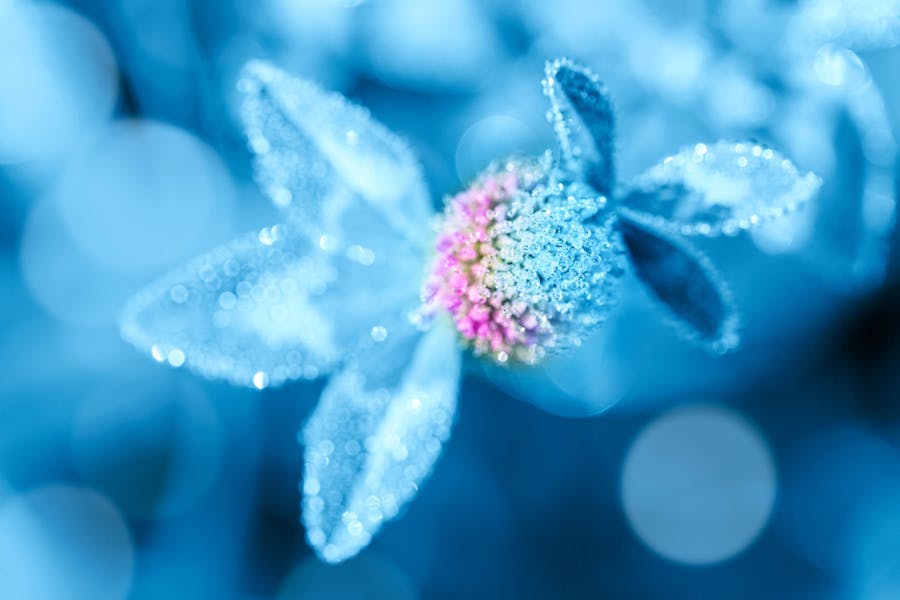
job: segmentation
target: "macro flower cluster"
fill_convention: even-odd
[[[615,281],[622,273],[620,245],[615,243],[610,221],[603,222],[606,199],[579,182],[562,183],[554,174],[549,153],[538,160],[512,158],[492,166],[471,187],[448,200],[435,247],[436,255],[422,296],[431,314],[448,311],[465,344],[471,346],[476,355],[491,355],[499,364],[511,361],[535,364],[549,351],[578,345],[591,328],[601,322],[612,299]]]
[[[796,209],[814,194],[821,183],[814,174],[802,174],[777,152],[755,142],[700,143],[682,150],[624,187],[614,179],[614,111],[602,83],[588,68],[563,58],[547,63],[544,85],[558,147],[538,157],[514,157],[495,161],[470,187],[448,200],[442,216],[435,216],[417,160],[407,146],[360,107],[262,62],[247,65],[238,87],[244,97],[242,114],[259,186],[282,212],[284,222],[246,236],[195,260],[137,294],[123,311],[122,335],[158,361],[256,389],[331,375],[317,408],[299,436],[304,447],[303,516],[309,542],[324,561],[335,562],[351,557],[367,545],[383,523],[397,516],[427,478],[451,432],[462,369],[461,347],[500,364],[534,365],[549,353],[572,352],[603,322],[624,275],[636,276],[685,335],[718,353],[737,347],[739,318],[733,300],[709,260],[686,239],[693,235],[734,234]]]

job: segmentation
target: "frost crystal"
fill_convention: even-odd
[[[500,362],[514,360],[533,364],[549,350],[578,345],[586,334],[603,319],[612,300],[614,281],[622,271],[620,261],[621,249],[612,233],[609,216],[603,213],[607,198],[579,183],[559,183],[548,154],[540,160],[510,159],[492,166],[466,190],[448,200],[435,246],[436,254],[422,294],[430,313],[442,309],[449,312],[462,338],[473,347],[476,354],[489,354]]]
[[[238,86],[243,94],[242,115],[250,148],[255,158],[255,176],[260,187],[295,226],[303,228],[316,237],[326,230],[338,229],[334,221],[343,217],[342,212],[355,209],[361,201],[380,212],[388,226],[409,240],[419,240],[423,229],[420,225],[431,216],[431,207],[418,161],[404,142],[372,118],[368,110],[350,103],[340,94],[326,92],[313,83],[296,78],[266,63],[253,60],[244,69]]]
[[[615,174],[613,157],[614,115],[610,98],[598,77],[585,67],[567,59],[557,59],[547,63],[543,82],[544,92],[552,105],[547,115],[555,131],[562,161],[567,173],[582,177],[600,194],[611,194],[615,183]]]
[[[721,141],[711,145],[700,143],[684,149],[655,166],[636,179],[631,190],[627,192],[622,202],[624,212],[633,218],[685,235],[732,235],[767,221],[779,218],[803,205],[820,188],[821,180],[811,172],[801,175],[792,163],[773,150],[754,143]]]
[[[734,348],[739,340],[738,330],[739,320],[729,290],[705,256],[690,246],[686,240],[671,237],[644,224],[636,223],[623,216],[618,223],[634,272],[652,294],[675,319],[675,325],[685,337],[694,339],[704,343],[715,352],[724,353]]]
[[[303,516],[309,541],[326,561],[335,562],[348,558],[366,546],[383,523],[397,516],[402,506],[416,494],[419,486],[430,473],[450,432],[456,406],[460,359],[455,339],[450,328],[436,327],[421,338],[394,340],[367,353],[364,363],[353,361],[333,377],[324,391],[318,407],[301,435],[305,462]],[[396,367],[399,363],[409,365],[398,378]]]

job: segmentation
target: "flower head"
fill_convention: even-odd
[[[540,159],[512,158],[492,165],[470,187],[447,200],[435,244],[435,255],[422,293],[428,312],[447,311],[462,339],[478,355],[489,355],[502,364],[511,361],[533,364],[550,351],[578,345],[591,328],[601,322],[613,297],[615,279],[621,272],[621,249],[612,233],[606,197],[579,183],[562,184],[554,174],[549,154]]]

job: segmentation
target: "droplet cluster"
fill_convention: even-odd
[[[450,433],[456,406],[460,367],[460,355],[453,332],[447,328],[432,328],[414,347],[388,342],[379,349],[377,359],[403,361],[408,365],[401,375],[392,370],[386,382],[371,371],[378,371],[378,364],[351,362],[333,377],[323,392],[319,405],[299,437],[304,447],[303,518],[310,543],[325,561],[336,562],[349,558],[366,545],[385,522],[395,518],[429,475]]]
[[[801,174],[793,163],[774,150],[758,144],[739,142],[720,141],[713,144],[700,143],[682,149],[641,175],[622,201],[629,216],[660,228],[671,230],[682,235],[733,235],[762,223],[778,219],[802,207],[821,185],[821,180],[811,172]]]
[[[329,291],[334,285],[338,273],[323,254],[313,254],[304,240],[287,227],[278,225],[242,237],[200,257],[151,285],[133,298],[125,308],[122,317],[122,335],[140,348],[148,348],[154,360],[176,367],[184,366],[206,377],[226,379],[234,384],[261,389],[295,379],[314,379],[331,368],[339,356],[335,329],[325,317],[324,307],[329,304]]]
[[[533,364],[550,350],[579,344],[589,330],[602,321],[612,298],[612,282],[621,272],[621,247],[612,234],[609,218],[603,210],[607,199],[581,183],[562,183],[553,171],[551,157],[547,155],[538,160],[515,158],[493,165],[466,190],[449,199],[439,225],[434,258],[423,289],[423,301],[430,312],[447,311],[464,342],[479,355],[489,355],[499,362],[515,361]]]

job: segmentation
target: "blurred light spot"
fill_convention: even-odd
[[[327,565],[315,559],[308,559],[300,563],[289,575],[283,583],[276,600],[414,600],[419,597],[410,579],[394,564],[369,551],[364,554],[337,565]]]
[[[279,29],[287,42],[293,44],[301,44],[303,48],[309,47],[310,52],[322,53],[323,49],[342,50],[351,38],[354,13],[350,8],[362,3],[362,0],[268,0],[272,25]]]
[[[252,379],[254,385],[257,389],[261,390],[268,386],[269,378],[267,374],[263,370],[255,373]]]
[[[886,233],[895,221],[896,202],[893,182],[889,176],[881,175],[868,178],[863,199],[863,219],[867,228],[876,233]]]
[[[785,471],[785,488],[781,498],[783,520],[779,523],[780,530],[795,552],[811,563],[845,581],[855,584],[872,584],[900,563],[900,479],[896,476],[900,470],[900,453],[872,432],[853,426],[822,431],[795,450],[788,461]]]
[[[828,44],[821,47],[817,52],[814,61],[814,69],[817,77],[825,84],[836,87],[843,87],[849,90],[856,90],[868,84],[870,79],[867,69],[857,54],[851,50]]]
[[[142,54],[166,65],[184,68],[190,66],[190,61],[194,53],[193,31],[191,30],[192,16],[190,12],[189,5],[179,0],[119,0],[118,10],[129,32],[129,43],[137,46]]]
[[[810,206],[803,209],[788,213],[776,219],[767,221],[756,227],[750,229],[751,236],[756,246],[765,253],[775,255],[802,250],[807,244],[812,234],[815,212]]]
[[[461,182],[469,182],[493,161],[502,159],[514,153],[526,153],[530,151],[540,151],[535,146],[536,134],[530,127],[520,120],[508,115],[500,114],[487,117],[476,122],[467,129],[460,138],[456,151],[455,161],[457,174]]]
[[[115,105],[118,83],[116,62],[112,51],[101,33],[88,21],[74,12],[55,4],[18,1],[0,3],[0,164],[57,156],[79,143],[83,143],[89,134],[108,119]]]
[[[711,563],[727,559],[746,548],[756,537],[767,521],[774,502],[776,484],[773,464],[768,448],[753,427],[736,414],[721,408],[694,406],[675,410],[658,419],[642,432],[628,452],[622,474],[622,497],[627,518],[641,540],[661,555],[674,561],[692,564]]]
[[[155,344],[151,346],[151,354],[154,359],[158,362],[163,362],[165,359],[165,357],[160,349],[158,345]]]
[[[697,93],[706,79],[705,75],[710,56],[710,50],[706,41],[696,33],[687,31],[674,33],[669,31],[661,30],[652,32],[648,31],[642,42],[627,45],[628,59],[633,73],[647,85],[657,89],[673,102],[682,103],[690,101]]]
[[[831,118],[821,103],[809,99],[793,102],[785,98],[785,108],[779,112],[779,119],[777,125],[777,137],[785,148],[785,154],[791,156],[794,163],[813,170],[825,179],[835,168],[837,161],[832,128],[822,127],[822,123],[827,121]]]
[[[722,127],[750,127],[764,124],[771,114],[775,106],[775,98],[768,88],[749,77],[746,72],[735,65],[727,65],[719,68],[708,80],[707,101],[710,111],[710,117]]]
[[[629,386],[629,369],[622,363],[620,354],[614,347],[611,328],[616,324],[609,324],[604,329],[587,339],[577,352],[550,357],[545,363],[544,370],[555,385],[572,397],[566,398],[559,398],[542,406],[545,410],[565,416],[580,417],[595,415],[606,410],[617,403],[627,391]],[[549,398],[549,394],[543,393],[543,399]]]
[[[40,488],[8,500],[0,506],[0,576],[3,598],[39,598],[43,600],[66,600],[74,598],[89,598],[93,600],[114,600],[125,598],[130,587],[134,568],[134,550],[127,526],[114,505],[97,493],[88,489],[57,485]]]
[[[228,171],[213,150],[193,136],[170,125],[147,121],[127,121],[115,124],[89,151],[78,156],[68,165],[55,191],[65,222],[82,251],[99,264],[122,271],[141,271],[167,266],[209,246],[209,237],[229,231],[234,199],[234,188]]]
[[[481,13],[479,7],[470,0],[434,0],[427,2],[411,2],[404,0],[389,0],[365,5],[367,19],[361,21],[363,40],[361,58],[369,61],[376,76],[385,81],[415,88],[437,89],[468,88],[481,82],[495,67],[503,55],[502,48],[494,30]]]
[[[183,365],[186,358],[184,352],[178,348],[174,348],[168,352],[168,361],[170,365],[177,368]]]
[[[30,293],[49,313],[70,324],[95,326],[102,325],[112,325],[121,306],[127,298],[142,282],[141,278],[130,278],[98,266],[90,260],[79,250],[61,219],[53,198],[45,197],[34,206],[25,223],[20,244],[19,257],[23,278]]]
[[[180,514],[194,506],[208,491],[220,472],[224,443],[224,435],[218,413],[199,385],[192,382],[173,386],[144,385],[140,386],[107,385],[95,390],[83,401],[74,419],[71,442],[75,467],[84,479],[111,497],[130,514],[143,517],[169,517]]]
[[[897,150],[897,145],[891,132],[887,127],[872,127],[865,130],[863,136],[863,151],[865,156],[868,161],[876,165],[883,166],[889,166],[893,163]]]

